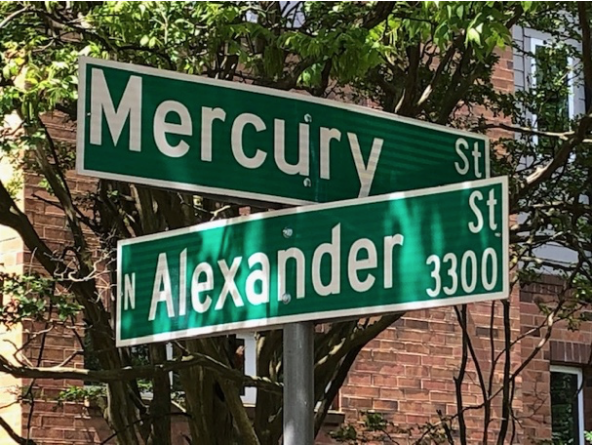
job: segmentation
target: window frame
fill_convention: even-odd
[[[523,73],[523,81],[520,85],[524,89],[536,87],[536,64],[535,55],[537,46],[548,47],[553,39],[553,35],[525,27],[516,27],[514,31],[516,42],[521,41],[523,54],[523,66],[521,70]],[[568,113],[570,118],[574,118],[578,114],[585,113],[585,89],[583,83],[583,79],[571,75],[568,79],[569,94],[568,101]],[[568,39],[565,43],[581,51],[581,44],[573,39]],[[574,57],[568,56],[568,67],[574,67]],[[517,34],[521,32],[521,37]],[[514,71],[518,68],[514,66]],[[515,82],[517,88],[518,82]]]
[[[554,39],[552,35],[532,28],[515,25],[512,30],[515,45],[513,53],[514,91],[525,91],[537,87],[536,64],[536,48],[540,46],[545,47],[550,46]],[[586,96],[583,75],[578,76],[568,76],[568,94],[567,103],[569,119],[573,119],[577,115],[585,113],[586,105]],[[537,255],[555,263],[564,264],[576,262],[576,256],[573,251],[554,242],[550,242],[536,248]],[[525,109],[524,116],[534,129],[538,130],[538,116]],[[526,157],[520,161],[520,167],[525,168],[530,166],[536,161],[530,157]],[[556,269],[548,267],[540,267],[541,272],[554,275],[560,274]],[[582,48],[579,42],[569,38],[565,43],[574,46],[578,51]],[[568,67],[574,67],[575,59],[568,55]],[[534,145],[538,143],[538,135],[531,136]],[[521,219],[522,213],[517,218]]]
[[[250,376],[248,375],[256,376],[257,372],[256,368],[257,350],[256,333],[243,332],[235,334],[236,338],[244,341],[244,374]],[[253,387],[245,387],[244,393],[241,397],[243,404],[252,405],[256,405],[257,392],[257,388]],[[319,410],[321,402],[316,402],[314,410]],[[325,389],[328,390],[331,384],[330,381]],[[336,409],[333,402],[332,410]]]
[[[525,66],[529,67],[529,75],[528,79],[530,83],[531,88],[537,88],[537,64],[536,55],[537,47],[541,47],[545,48],[550,46],[550,42],[540,36],[539,37],[527,35],[529,36],[525,36],[525,45],[528,44],[529,48],[529,53],[525,56],[527,60]],[[575,85],[575,82],[573,76],[569,76],[567,80],[568,90],[567,104],[568,116],[571,121],[576,115],[576,102],[580,96],[579,85]],[[538,116],[535,114],[531,114],[530,118],[534,129],[538,130]],[[567,67],[573,67],[574,62],[574,58],[568,55],[567,60]],[[535,145],[538,141],[538,135],[533,136]]]
[[[583,371],[580,367],[564,365],[559,365],[551,364],[549,370],[550,375],[553,373],[563,373],[577,376],[577,388],[578,390],[577,395],[578,417],[579,445],[585,445],[585,423],[584,400],[584,382]],[[552,412],[551,414],[551,426],[552,424]]]
[[[255,333],[243,332],[235,334],[236,338],[244,341],[244,374],[250,376],[257,376],[256,366],[257,346],[255,337]],[[256,404],[257,390],[255,387],[245,387],[244,393],[241,397],[243,404],[254,405]]]

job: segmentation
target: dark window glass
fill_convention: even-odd
[[[558,372],[551,372],[550,379],[551,408],[552,422],[552,438],[553,444],[567,445],[580,443],[579,420],[579,414],[578,399],[579,395],[578,378],[577,374]]]
[[[535,77],[538,93],[542,98],[540,110],[536,110],[537,120],[537,126],[540,130],[547,131],[566,131],[569,125],[570,113],[569,105],[570,95],[570,89],[569,76],[567,72],[568,66],[568,62],[567,55],[563,52],[547,46],[536,46],[534,57],[535,57],[536,69]]]

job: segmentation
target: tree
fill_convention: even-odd
[[[73,192],[67,172],[73,169],[73,147],[56,139],[48,128],[48,117],[59,114],[76,124],[76,68],[79,55],[113,59],[198,75],[347,100],[367,99],[388,112],[479,132],[497,128],[510,132],[492,157],[494,174],[507,174],[511,181],[510,211],[526,216],[511,227],[515,282],[530,281],[543,265],[562,271],[574,297],[558,300],[551,319],[570,316],[591,300],[591,102],[585,114],[561,120],[549,95],[567,95],[567,75],[581,76],[591,93],[591,5],[568,3],[539,5],[526,2],[450,2],[428,3],[411,2],[315,3],[293,2],[171,2],[4,2],[0,7],[2,75],[0,105],[2,115],[18,116],[18,128],[3,131],[2,156],[38,176],[54,198],[51,203],[63,210],[71,240],[58,252],[51,249],[13,198],[14,184],[0,183],[0,224],[16,229],[44,273],[44,279],[32,274],[4,277],[4,286],[19,299],[3,307],[2,320],[6,324],[40,320],[50,329],[84,320],[89,339],[81,341],[81,349],[97,358],[98,370],[35,367],[0,357],[0,371],[27,378],[73,378],[105,384],[106,402],[105,416],[119,443],[171,443],[170,408],[173,401],[187,416],[192,443],[277,443],[282,434],[282,378],[281,331],[268,331],[257,334],[257,376],[245,376],[234,364],[235,345],[231,336],[176,342],[174,359],[167,361],[165,346],[156,343],[138,351],[115,348],[110,308],[99,298],[104,281],[114,283],[115,241],[238,214],[238,206],[203,197],[101,179],[89,194]],[[317,431],[361,347],[402,315],[396,314],[374,319],[335,323],[316,333],[315,396],[322,408],[315,417]],[[570,52],[577,62],[570,72],[563,63],[532,90],[515,94],[498,91],[490,80],[502,49],[512,45],[511,27],[523,23],[554,33],[559,43],[541,55],[548,63]],[[507,387],[500,391],[504,399],[499,439],[504,441],[510,429],[513,376],[508,355],[512,340],[506,338],[505,360]],[[540,258],[535,248],[554,241],[577,253],[577,261],[567,265]],[[253,422],[248,416],[238,394],[243,385],[257,387],[258,395]],[[175,370],[182,396],[177,399],[167,376]],[[151,386],[153,399],[145,404],[140,398],[140,385]],[[526,110],[539,112],[538,127],[525,119]],[[582,45],[577,50],[566,42],[567,35]],[[455,422],[463,425],[463,402]],[[460,323],[464,329],[465,308],[459,308]],[[477,107],[487,111],[483,116],[473,113]],[[473,354],[465,335],[465,351]],[[14,435],[20,443],[31,440]]]

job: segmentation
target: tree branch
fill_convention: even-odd
[[[261,444],[255,432],[254,427],[245,409],[237,387],[237,380],[234,382],[227,381],[223,375],[220,373],[214,377],[218,381],[225,398],[226,405],[233,417],[235,425],[240,433],[242,440],[247,444]],[[208,353],[214,356],[217,352],[213,338],[203,339],[203,343]],[[235,371],[228,367],[228,358],[222,358],[227,363],[224,366],[226,370]]]
[[[507,300],[502,301],[503,309],[504,337],[505,343],[504,351],[505,351],[505,361],[503,366],[502,405],[502,412],[500,428],[498,435],[497,444],[504,444],[505,438],[507,434],[509,422],[509,416],[513,399],[513,394],[509,391],[513,386],[514,376],[510,376],[511,362],[511,332],[510,309],[510,302]]]
[[[366,29],[371,29],[378,25],[387,19],[393,10],[397,2],[387,1],[385,2],[377,2],[374,9],[369,13],[362,23],[362,27]]]
[[[39,141],[35,141],[33,146],[37,161],[45,177],[62,206],[69,226],[74,238],[75,243],[79,249],[79,256],[80,264],[83,268],[87,268],[87,263],[90,259],[90,254],[87,249],[87,244],[78,218],[80,213],[76,211],[70,190],[66,179],[61,168],[58,164],[58,159],[53,140],[42,120],[38,116],[30,117],[43,131],[46,138],[48,148],[56,164],[52,166],[48,161],[48,156],[45,145]],[[27,127],[27,132],[30,136],[37,130],[34,126]],[[83,271],[83,275],[86,275],[88,271]],[[21,115],[21,119],[25,120],[25,117]]]
[[[246,386],[256,387],[262,390],[274,393],[282,393],[283,384],[274,382],[269,379],[256,376],[247,376],[236,370],[230,368],[209,356],[199,353],[193,353],[174,360],[165,361],[161,364],[95,371],[91,370],[66,367],[30,367],[12,364],[4,356],[0,356],[0,371],[15,377],[25,378],[64,379],[70,379],[108,383],[127,381],[141,378],[148,379],[152,378],[158,373],[166,373],[198,365],[216,372],[225,379],[234,381]]]
[[[18,232],[30,252],[32,252],[44,268],[52,275],[58,266],[51,260],[52,256],[52,252],[45,243],[39,236],[30,221],[26,214],[21,211],[12,198],[2,182],[0,180],[0,224],[11,228]]]
[[[592,116],[591,111],[582,117],[575,132],[564,141],[559,150],[552,160],[543,167],[538,169],[526,179],[518,192],[512,195],[512,203],[516,203],[519,198],[524,196],[529,192],[551,177],[555,171],[566,163],[574,147],[583,142],[589,128],[591,133]]]
[[[462,304],[461,311],[458,307],[454,307],[457,317],[463,333],[462,340],[462,355],[459,373],[457,377],[454,377],[454,381],[456,388],[456,404],[458,411],[458,418],[460,442],[464,445],[467,443],[466,423],[463,410],[463,398],[462,385],[466,372],[468,360],[468,337],[463,334],[467,332],[467,306]]]
[[[437,121],[438,124],[445,124],[448,120],[452,112],[460,100],[465,94],[474,81],[476,74],[476,66],[475,71],[466,73],[466,72],[472,61],[472,56],[474,52],[472,47],[466,47],[463,52],[459,62],[453,74],[448,88],[441,103],[441,109]]]
[[[331,406],[333,401],[338,393],[344,382],[352,365],[356,359],[363,346],[361,345],[348,352],[340,366],[335,372],[334,377],[331,381],[329,390],[328,388],[320,402],[321,407],[316,413],[314,419],[314,437],[317,435],[323,425],[326,416]]]
[[[421,47],[418,43],[415,45],[411,45],[406,48],[406,52],[408,61],[408,67],[406,79],[404,85],[404,92],[401,99],[394,112],[404,116],[414,116],[411,114],[415,111],[413,105],[416,95],[416,87],[418,80],[418,72],[421,55]]]
[[[462,33],[454,40],[443,56],[439,55],[441,61],[433,73],[433,76],[429,84],[424,90],[415,106],[413,113],[413,115],[419,114],[424,103],[431,97],[431,93],[433,92],[444,73],[447,66],[452,60],[457,50],[464,42],[464,36]]]
[[[569,140],[567,139],[576,133],[572,131],[566,132],[551,132],[539,130],[531,127],[515,126],[507,124],[502,122],[501,123],[497,123],[493,123],[487,124],[481,128],[484,129],[501,129],[533,136],[537,136],[550,137],[557,138],[564,141]]]
[[[3,20],[0,23],[0,30],[3,28],[20,15],[32,9],[29,7],[25,7],[21,9],[16,11],[9,15]]]
[[[149,406],[149,415],[151,418],[151,425],[152,427],[149,442],[153,444],[171,444],[171,418],[166,415],[170,412],[171,400],[171,383],[168,374],[160,370],[159,366],[166,361],[166,348],[164,343],[149,345],[149,358],[152,365],[157,366],[158,373],[155,373],[152,379],[153,385],[153,397]]]
[[[458,321],[462,329],[462,333],[466,340],[465,346],[469,353],[474,365],[482,395],[484,401],[488,400],[487,386],[486,386],[480,362],[468,331],[467,309],[467,305],[462,305],[462,310],[460,310],[454,306]],[[485,422],[491,421],[486,412],[485,418]],[[485,428],[484,432],[487,432],[488,424]],[[484,441],[486,444],[486,439]]]
[[[350,349],[355,348],[361,345],[364,345],[376,336],[382,331],[398,320],[405,313],[398,313],[396,314],[390,314],[382,317],[377,321],[365,329],[356,331],[349,336],[343,339],[328,352],[329,353],[315,363],[315,367],[321,370],[330,367],[335,367],[340,359],[346,355]]]
[[[14,441],[18,444],[23,445],[33,445],[38,444],[31,439],[28,439],[18,435],[12,427],[4,418],[0,417],[0,426],[4,428],[4,429],[11,438]]]

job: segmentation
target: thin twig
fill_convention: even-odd
[[[1,22],[0,23],[0,30],[4,27],[9,23],[20,15],[30,10],[31,8],[29,7],[25,7],[21,9],[14,12],[8,16]]]

